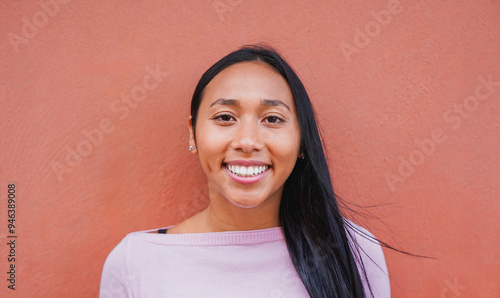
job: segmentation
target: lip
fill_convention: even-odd
[[[226,164],[235,165],[251,166],[255,165],[260,166],[260,165],[265,166],[269,165],[265,163],[259,164],[258,164],[253,161],[251,161],[255,163],[251,163],[247,165],[238,163],[224,163],[223,166],[224,171],[236,182],[238,183],[247,185],[256,183],[265,177],[270,171],[272,167],[270,166],[262,173],[258,175],[254,176],[244,177],[238,176],[232,173],[226,166]]]
[[[229,165],[248,166],[269,166],[270,168],[270,164],[267,163],[262,161],[254,160],[232,160],[234,161],[229,161],[222,163],[225,164]]]

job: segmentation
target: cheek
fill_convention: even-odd
[[[276,147],[282,147],[282,152],[297,150],[300,145],[300,133],[295,129],[291,128],[285,131],[279,131],[275,133],[270,135],[269,143]]]
[[[300,134],[293,132],[286,134],[282,134],[272,135],[269,137],[268,146],[269,150],[273,152],[273,154],[276,158],[282,162],[287,161],[291,163],[295,163],[296,158],[298,154],[300,143]]]
[[[199,158],[201,163],[204,168],[206,164],[219,163],[220,159],[222,158],[226,147],[227,149],[227,137],[223,134],[218,133],[209,128],[201,126],[196,132],[197,134],[197,146]]]
[[[225,131],[221,131],[221,129],[217,127],[209,125],[205,125],[201,127],[197,133],[197,143],[200,143],[201,148],[205,147],[208,148],[215,148],[220,147],[227,144],[229,138],[230,138],[229,134]]]

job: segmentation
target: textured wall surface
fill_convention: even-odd
[[[498,297],[500,293],[500,218],[500,1],[263,1],[67,1],[45,0],[37,1],[3,1],[0,5],[0,201],[0,297],[96,297],[102,268],[107,253],[129,232],[174,224],[207,206],[205,178],[195,156],[188,153],[187,121],[190,97],[202,72],[222,56],[244,44],[264,41],[280,49],[302,78],[316,107],[326,142],[334,183],[340,195],[375,217],[351,217],[381,239],[408,252],[436,258],[423,260],[384,249],[390,274],[393,297]],[[8,184],[15,184],[15,289],[9,290],[8,233]]]

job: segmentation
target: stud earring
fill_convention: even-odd
[[[305,158],[303,153],[301,152],[298,157],[302,159],[304,159]]]
[[[189,151],[192,151],[196,148],[194,146],[190,146],[189,149]]]

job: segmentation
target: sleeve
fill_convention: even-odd
[[[383,251],[381,246],[372,233],[365,229],[349,221],[348,230],[350,235],[357,244],[357,250],[355,247],[353,251],[364,286],[366,296],[371,298],[370,291],[370,287],[374,298],[385,298],[391,296],[390,288],[389,275]],[[366,277],[364,276],[362,266],[365,269]],[[355,228],[349,228],[349,224],[353,226]],[[359,262],[360,258],[363,263]]]
[[[99,296],[100,298],[121,297],[133,297],[132,292],[131,276],[129,270],[128,259],[128,254],[129,236],[127,236],[112,250],[105,261],[102,273],[100,287]]]

